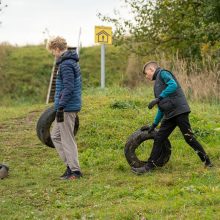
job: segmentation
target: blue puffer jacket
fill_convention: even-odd
[[[80,67],[78,62],[79,58],[76,52],[74,51],[66,51],[57,61],[57,65],[59,65],[59,67],[57,76],[56,81],[55,102],[55,108],[56,112],[59,107],[63,107],[65,112],[76,112],[80,111],[81,107],[81,86],[82,88],[81,76]]]

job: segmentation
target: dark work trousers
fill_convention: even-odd
[[[196,139],[193,134],[191,130],[191,127],[189,121],[189,113],[184,113],[167,120],[163,120],[161,124],[161,126],[154,140],[154,143],[152,151],[150,156],[148,160],[149,165],[154,165],[154,161],[155,161],[159,158],[162,148],[161,142],[162,143],[166,139],[167,139],[172,132],[176,127],[177,126],[179,127],[181,132],[183,135],[185,140],[196,152],[202,161],[204,162],[208,157],[205,151],[201,145]]]

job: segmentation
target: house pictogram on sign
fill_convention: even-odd
[[[95,26],[95,43],[104,44],[112,44],[112,27],[100,26]]]
[[[109,37],[110,35],[105,31],[103,30],[97,34],[98,36],[98,42],[104,43],[108,43],[109,41]]]

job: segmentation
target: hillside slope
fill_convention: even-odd
[[[2,83],[0,89],[0,102],[7,105],[19,102],[40,103],[45,102],[52,68],[54,60],[51,54],[46,50],[44,45],[35,46],[13,47],[9,45],[0,45],[0,79]],[[80,54],[80,62],[82,73],[83,85],[83,89],[87,89],[89,87],[99,87],[100,83],[100,46],[83,48]],[[106,46],[106,86],[118,85],[122,82],[126,68],[127,62],[127,55],[125,51],[113,46]]]
[[[130,168],[125,159],[123,149],[128,136],[145,123],[152,122],[155,112],[146,110],[147,103],[152,97],[152,93],[145,90],[136,90],[116,89],[112,88],[104,90],[92,89],[83,92],[83,108],[79,115],[80,119],[80,129],[76,137],[79,150],[79,157],[84,177],[78,181],[62,181],[58,178],[63,172],[65,168],[54,149],[47,148],[37,139],[35,131],[36,122],[46,105],[28,105],[13,107],[1,107],[0,112],[0,161],[9,165],[10,169],[9,177],[1,181],[0,194],[0,219],[101,219],[188,219],[219,219],[220,213],[220,186],[219,182],[220,168],[220,154],[219,150],[220,142],[220,118],[219,105],[207,105],[191,103],[192,113],[190,119],[195,133],[211,157],[215,166],[209,170],[205,169],[193,150],[185,143],[180,132],[177,128],[170,138],[172,146],[172,157],[165,167],[159,168],[149,175],[137,176],[130,172]],[[148,141],[139,148],[137,152],[141,159],[147,159],[153,142]]]

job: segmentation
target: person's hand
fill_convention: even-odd
[[[146,126],[143,126],[139,129],[142,131],[149,130],[149,126],[145,125]]]
[[[58,123],[63,122],[64,122],[64,112],[63,108],[59,108],[57,112],[56,113],[56,119]]]
[[[151,133],[153,130],[154,132],[154,130],[157,126],[157,125],[153,123],[149,128],[148,131],[148,133]]]
[[[151,109],[157,104],[158,104],[160,100],[161,99],[157,98],[153,100],[148,104],[148,108]]]

